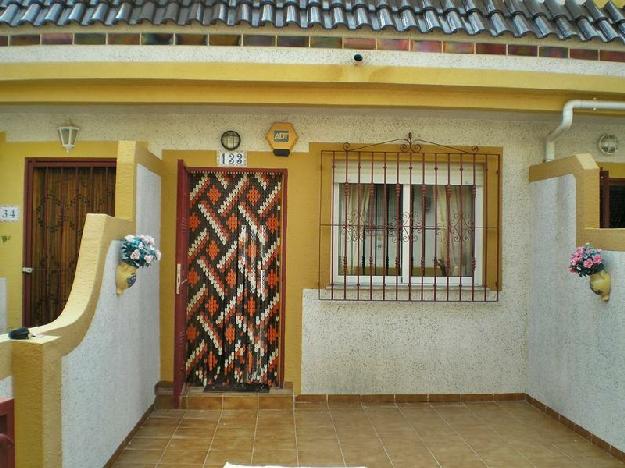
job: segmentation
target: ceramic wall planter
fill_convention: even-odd
[[[610,294],[611,286],[611,279],[610,275],[607,271],[603,270],[601,271],[590,275],[590,287],[592,291],[596,294],[601,296],[601,298],[604,302],[608,302]]]
[[[121,262],[117,265],[116,274],[116,291],[117,295],[121,295],[124,291],[133,285],[136,281],[136,272],[137,268],[125,263]]]

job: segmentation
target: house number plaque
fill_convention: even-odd
[[[246,152],[242,151],[222,151],[217,153],[217,165],[221,167],[247,167],[247,157]]]
[[[19,208],[16,206],[0,206],[0,222],[15,222],[19,221]]]

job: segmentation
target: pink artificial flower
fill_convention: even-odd
[[[130,258],[134,260],[138,260],[140,257],[140,253],[138,249],[136,249],[131,253]]]
[[[586,268],[589,268],[593,266],[593,262],[592,259],[588,259],[583,262],[583,266]]]
[[[600,264],[602,261],[602,259],[600,255],[595,255],[592,259],[594,264]]]

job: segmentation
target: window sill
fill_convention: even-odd
[[[363,285],[349,284],[345,286],[341,284],[330,285],[319,290],[319,300],[373,302],[456,302],[460,303],[483,302],[499,302],[500,291],[493,290],[480,286],[468,286],[450,285],[448,289],[446,284],[426,285],[415,284],[410,287],[404,284],[395,286],[391,283],[387,283],[384,289],[381,285]]]

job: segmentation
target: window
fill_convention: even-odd
[[[320,294],[324,298],[347,300],[418,300],[481,301],[497,300],[499,285],[499,211],[498,154],[458,152],[450,153],[418,153],[379,151],[322,151],[322,184],[326,183],[326,190],[322,188],[320,268]]]

